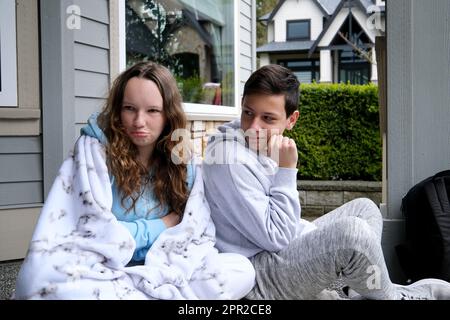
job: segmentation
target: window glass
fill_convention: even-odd
[[[299,67],[303,67],[312,66],[313,62],[311,61],[289,61],[287,62],[287,66],[288,68]]]
[[[366,84],[370,82],[371,66],[369,62],[364,59],[360,57],[352,51],[348,50],[349,51],[340,51],[339,70],[339,82],[349,83],[354,84]]]
[[[310,71],[300,71],[298,72],[294,72],[294,73],[297,77],[300,83],[311,83],[312,81],[312,72]]]
[[[233,18],[234,0],[126,0],[126,51],[127,67],[139,61],[155,61],[169,68],[176,78],[185,103],[196,103],[214,105],[234,106],[234,22]]]
[[[290,69],[297,76],[298,80],[302,83],[311,83],[314,81],[319,81],[320,75],[320,60],[311,59],[309,60],[279,60],[278,63],[279,64]]]
[[[309,40],[310,38],[310,22],[309,20],[305,20],[303,21],[288,21],[287,24],[287,39],[290,40]]]

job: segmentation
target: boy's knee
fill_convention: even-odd
[[[375,202],[370,199],[366,198],[358,198],[351,201],[353,207],[356,212],[357,210],[357,216],[359,216],[364,219],[375,219],[382,220],[382,216],[379,208],[375,203]]]
[[[356,199],[349,201],[352,202],[356,205],[360,207],[366,207],[376,209],[374,208],[378,209],[378,207],[375,203],[375,202],[368,198],[356,198]]]
[[[335,229],[335,237],[337,241],[341,241],[341,246],[346,249],[349,249],[357,247],[369,242],[374,241],[373,235],[369,226],[366,221],[358,217],[350,216],[351,217],[346,217],[336,222]]]

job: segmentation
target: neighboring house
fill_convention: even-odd
[[[23,258],[46,196],[63,161],[67,157],[88,117],[92,112],[100,110],[113,80],[127,66],[141,59],[163,59],[177,70],[177,79],[185,97],[184,106],[187,115],[196,153],[201,154],[205,145],[205,133],[212,130],[219,124],[237,117],[240,113],[240,99],[243,85],[256,66],[256,6],[254,0],[57,0],[0,0],[0,261]],[[219,91],[208,92],[211,88]]]
[[[287,67],[294,71],[302,83],[321,82],[349,82],[355,84],[364,84],[370,82],[377,82],[377,70],[375,62],[375,37],[381,35],[385,21],[384,15],[385,9],[384,1],[376,0],[279,0],[273,11],[259,18],[267,27],[267,44],[257,48],[257,54],[260,59],[260,66],[272,63],[279,64]],[[367,58],[362,57],[361,52],[365,52]]]

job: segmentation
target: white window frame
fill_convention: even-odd
[[[190,103],[183,103],[184,110],[186,113],[188,120],[207,120],[226,121],[234,119],[240,115],[240,79],[239,74],[240,70],[239,65],[240,50],[239,45],[240,41],[239,34],[240,24],[239,19],[240,15],[239,4],[239,0],[233,0],[234,9],[234,62],[234,106],[224,106]],[[126,69],[126,31],[125,27],[126,23],[125,8],[125,0],[119,0],[119,17],[120,29],[119,33],[120,39],[119,49],[120,55],[120,73]]]
[[[0,47],[1,77],[0,107],[18,107],[17,88],[17,57],[16,34],[16,5],[15,0],[0,0]]]

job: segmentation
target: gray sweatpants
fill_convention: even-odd
[[[341,276],[345,283],[364,297],[370,299],[397,299],[396,286],[390,281],[381,246],[382,217],[378,208],[371,200],[361,198],[349,202],[314,221],[317,229],[298,237],[286,248],[278,252],[270,252],[264,251],[251,258],[256,271],[256,283],[253,289],[245,298],[249,299],[316,299],[318,294]]]

